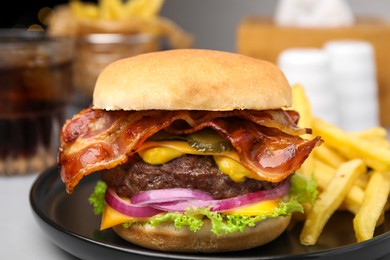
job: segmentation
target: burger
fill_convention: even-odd
[[[99,75],[93,92],[93,104],[66,121],[62,129],[58,160],[62,179],[69,195],[85,176],[95,173],[101,178],[89,200],[97,214],[102,214],[101,229],[111,228],[122,238],[133,244],[160,251],[177,252],[221,252],[242,250],[260,246],[272,241],[284,232],[294,212],[303,212],[302,204],[312,199],[317,191],[311,180],[295,173],[316,146],[323,142],[319,136],[308,141],[299,137],[311,131],[297,126],[299,114],[287,108],[291,107],[291,88],[282,72],[272,63],[238,54],[212,50],[190,49],[179,49],[144,54],[116,61],[108,65]]]

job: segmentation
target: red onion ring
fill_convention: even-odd
[[[204,200],[205,197],[210,196],[205,193],[188,189],[173,189],[172,194],[176,194],[176,198],[180,197],[177,193],[179,190],[183,191],[183,196],[194,197],[197,196],[203,199],[195,199],[177,200],[173,201],[167,194],[163,194],[166,200],[155,198],[154,195],[161,194],[157,189],[152,192],[148,192],[137,199],[141,200],[140,204],[135,203],[131,203],[119,197],[114,190],[108,188],[105,195],[106,202],[114,209],[123,214],[134,217],[145,218],[153,216],[163,211],[174,212],[185,212],[188,207],[197,207],[201,208],[210,207],[210,211],[222,212],[236,208],[249,205],[263,201],[270,200],[283,197],[289,190],[291,184],[287,181],[275,188],[270,190],[265,190],[251,193],[231,198],[219,200]],[[160,192],[169,193],[169,189],[165,189]],[[149,196],[150,200],[147,200],[147,195],[153,194],[154,196]],[[154,201],[165,201],[157,203]]]
[[[219,200],[204,200],[194,199],[182,201],[168,201],[160,203],[152,203],[148,204],[149,206],[163,211],[176,212],[185,212],[188,207],[211,207],[210,211],[216,211],[221,212],[244,206],[264,201],[283,197],[284,195],[288,193],[290,186],[290,182],[285,182],[274,189],[268,190],[264,190],[243,195],[231,198]]]
[[[161,212],[161,211],[155,208],[153,208],[149,206],[143,206],[135,205],[131,203],[124,200],[117,195],[115,191],[109,188],[108,188],[105,194],[105,200],[107,204],[117,211],[126,215],[139,218],[146,218],[151,217]]]
[[[172,188],[170,189],[166,189],[150,190],[139,193],[131,197],[132,204],[141,205],[158,203],[176,201],[189,200],[193,199],[200,200],[213,200],[212,196],[202,191],[194,189],[180,188]]]

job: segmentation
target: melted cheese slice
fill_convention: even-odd
[[[208,153],[200,152],[193,148],[189,146],[188,142],[180,141],[164,141],[160,142],[145,142],[138,151],[138,153],[145,163],[156,165],[165,163],[171,160],[181,156],[185,154],[202,155],[209,155],[213,156],[216,163],[220,171],[224,173],[229,176],[232,180],[236,182],[240,182],[244,181],[246,177],[257,179],[257,175],[253,173],[247,169],[241,164],[238,156],[236,152],[221,152],[223,153],[212,152]]]
[[[117,211],[110,206],[106,203],[102,214],[102,218],[100,228],[100,230],[103,230],[119,224],[135,221],[145,221],[148,219],[137,218],[128,216]]]
[[[261,202],[245,207],[234,209],[224,212],[224,213],[231,214],[236,214],[248,216],[255,216],[263,214],[272,213],[275,208],[278,207],[280,200],[267,200],[269,201],[265,201]]]
[[[236,152],[224,152],[220,153],[214,152],[200,152],[190,146],[187,142],[183,141],[165,141],[157,142],[151,141],[143,143],[139,150],[137,151],[143,160],[151,164],[160,164],[159,162],[166,160],[165,162],[169,161],[171,157],[167,149],[156,158],[157,153],[155,148],[168,148],[174,151],[179,151],[183,154],[204,155],[215,155],[224,156],[230,158],[239,162],[239,158]],[[154,151],[149,154],[147,152],[151,150]],[[179,157],[180,155],[176,156]]]
[[[125,215],[117,211],[108,205],[106,203],[102,216],[102,220],[100,228],[102,230],[121,224],[129,222],[138,221],[147,221],[147,219],[140,218],[136,218]],[[280,200],[270,200],[268,201],[264,201],[245,207],[238,208],[223,212],[229,214],[236,214],[248,216],[254,216],[262,214],[272,213],[274,209],[278,206]],[[160,213],[163,214],[165,213]]]

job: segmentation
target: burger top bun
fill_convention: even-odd
[[[291,105],[291,88],[284,75],[277,66],[272,63],[238,54],[211,50],[189,49],[178,49],[166,51],[153,52],[119,60],[110,64],[102,71],[97,80],[94,91],[93,98],[94,108],[109,110],[198,110],[227,111],[237,109],[252,109],[259,110],[286,107]]]

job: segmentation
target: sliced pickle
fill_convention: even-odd
[[[187,141],[186,136],[180,135],[176,135],[165,132],[167,131],[162,130],[160,131],[148,138],[148,141],[175,141],[173,140]]]
[[[206,128],[192,134],[188,135],[187,139],[190,146],[200,152],[209,153],[219,153],[234,150],[230,142],[219,135],[215,131],[211,129]]]

